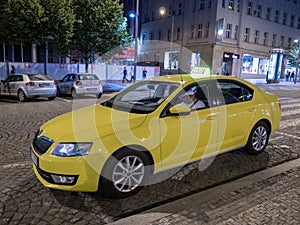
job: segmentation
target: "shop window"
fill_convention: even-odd
[[[229,0],[228,5],[228,9],[230,10],[234,10],[234,0]]]

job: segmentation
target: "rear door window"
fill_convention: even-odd
[[[28,76],[31,81],[50,81],[53,79],[49,77],[50,76],[37,74],[35,75],[30,75]]]

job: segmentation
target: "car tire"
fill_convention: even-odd
[[[56,98],[54,97],[48,97],[49,102],[50,101],[52,101]]]
[[[106,163],[101,174],[100,181],[99,189],[102,194],[106,197],[111,198],[125,198],[130,196],[136,193],[142,189],[146,182],[149,176],[152,172],[152,166],[149,159],[145,153],[138,151],[126,148],[118,152],[109,158]]]
[[[27,101],[27,97],[23,90],[19,89],[21,90],[18,90],[18,95],[17,93],[18,99],[20,102],[24,102]]]
[[[100,99],[101,98],[103,93],[102,92],[98,94],[97,97],[98,98]]]
[[[77,96],[76,90],[74,88],[72,89],[71,90],[71,95],[74,100]]]
[[[260,121],[253,127],[248,138],[247,145],[246,143],[245,150],[250,154],[255,155],[260,153],[264,151],[267,146],[269,139],[270,131],[269,127],[265,122],[261,121]]]
[[[61,92],[59,87],[57,87],[57,95],[56,93],[57,96],[61,96]]]

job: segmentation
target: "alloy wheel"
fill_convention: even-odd
[[[112,181],[114,186],[118,191],[123,192],[130,192],[137,188],[141,183],[145,175],[145,166],[143,162],[139,157],[135,156],[125,156],[127,157],[122,158],[115,166],[113,170],[112,177]]]

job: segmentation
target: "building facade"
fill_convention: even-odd
[[[300,39],[300,0],[141,0],[141,7],[140,19],[141,27],[140,34],[139,57],[139,61],[148,61],[163,64],[163,69],[171,71],[180,71],[186,72],[190,67],[207,65],[211,70],[211,73],[216,74],[232,75],[242,77],[244,74],[256,76],[263,76],[267,74],[270,54],[268,52],[272,49],[278,48],[286,50],[290,49],[294,41]]]

